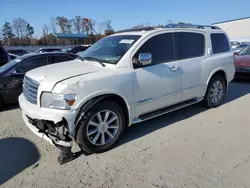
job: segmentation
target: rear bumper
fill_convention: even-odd
[[[57,131],[61,130],[62,127],[67,129],[70,135],[66,135],[73,138],[75,130],[75,119],[78,112],[73,110],[72,111],[62,110],[49,109],[45,108],[41,108],[38,106],[31,103],[26,100],[23,94],[22,93],[19,97],[19,105],[22,111],[22,116],[25,123],[30,130],[38,136],[42,138],[51,143],[55,143],[55,135],[59,132],[55,132],[52,134],[47,134],[51,132],[49,128],[47,127],[50,127],[55,126],[53,128]],[[40,126],[36,126],[35,123],[31,123],[32,121],[33,119],[35,122],[44,123],[46,128],[47,128],[47,131],[44,131],[44,129],[39,129]],[[47,121],[51,124],[50,126],[46,126]],[[58,138],[56,140],[59,141]]]

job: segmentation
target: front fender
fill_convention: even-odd
[[[127,107],[129,119],[130,124],[132,122],[133,110],[132,106],[131,106],[129,101],[128,99],[123,93],[116,90],[99,90],[99,91],[92,93],[84,97],[75,105],[74,109],[77,110],[81,109],[88,101],[94,98],[103,96],[104,95],[116,95],[120,97],[125,101]]]

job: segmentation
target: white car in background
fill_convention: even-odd
[[[83,150],[89,153],[102,152],[111,148],[121,136],[126,127],[202,101],[207,107],[212,108],[221,105],[229,84],[234,77],[235,70],[234,65],[234,59],[229,39],[225,32],[214,26],[187,26],[189,27],[166,28],[146,28],[121,31],[100,40],[81,54],[79,59],[39,68],[29,72],[25,75],[23,94],[18,98],[24,121],[31,130],[39,136],[44,138],[60,148],[62,152],[58,162],[63,163],[73,158],[71,151],[72,141],[76,141]]]

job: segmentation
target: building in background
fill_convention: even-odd
[[[213,23],[212,25],[220,27],[222,30],[226,31],[229,37],[233,48],[237,48],[237,51],[250,44],[250,17],[246,17],[237,19],[231,20],[229,20],[221,22]]]
[[[211,24],[219,27],[225,31],[226,31],[229,36],[230,39],[235,39],[239,38],[240,39],[246,38],[250,38],[250,17],[246,17],[237,19],[231,20],[229,20],[221,22]]]

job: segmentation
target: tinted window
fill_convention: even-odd
[[[48,64],[48,57],[39,57],[37,58],[33,58],[26,61],[25,61],[19,65],[16,69],[17,72],[20,73],[25,73],[33,69],[43,66]]]
[[[53,56],[53,63],[64,62],[65,61],[69,61],[73,59],[72,57],[64,55],[56,55],[58,56]]]
[[[216,33],[218,34],[213,33],[215,34],[211,34],[212,47],[213,51],[214,54],[226,52],[230,50],[229,44],[226,36],[222,33]]]
[[[155,36],[151,38],[143,44],[143,45],[138,51],[135,56],[136,59],[138,59],[139,52],[140,53],[151,53],[152,55],[152,60],[151,64],[155,64],[167,62],[175,60],[175,55],[173,35],[172,33],[165,33],[167,34],[162,34]]]
[[[18,50],[8,50],[8,52],[14,54],[19,55],[23,55],[27,53],[28,53],[28,52],[22,49]]]
[[[4,49],[0,46],[0,66],[8,62],[8,58],[7,54]]]
[[[203,34],[187,32],[180,32],[179,34],[178,32],[179,38],[179,58],[182,59],[197,57],[203,56],[205,51],[205,38]]]

